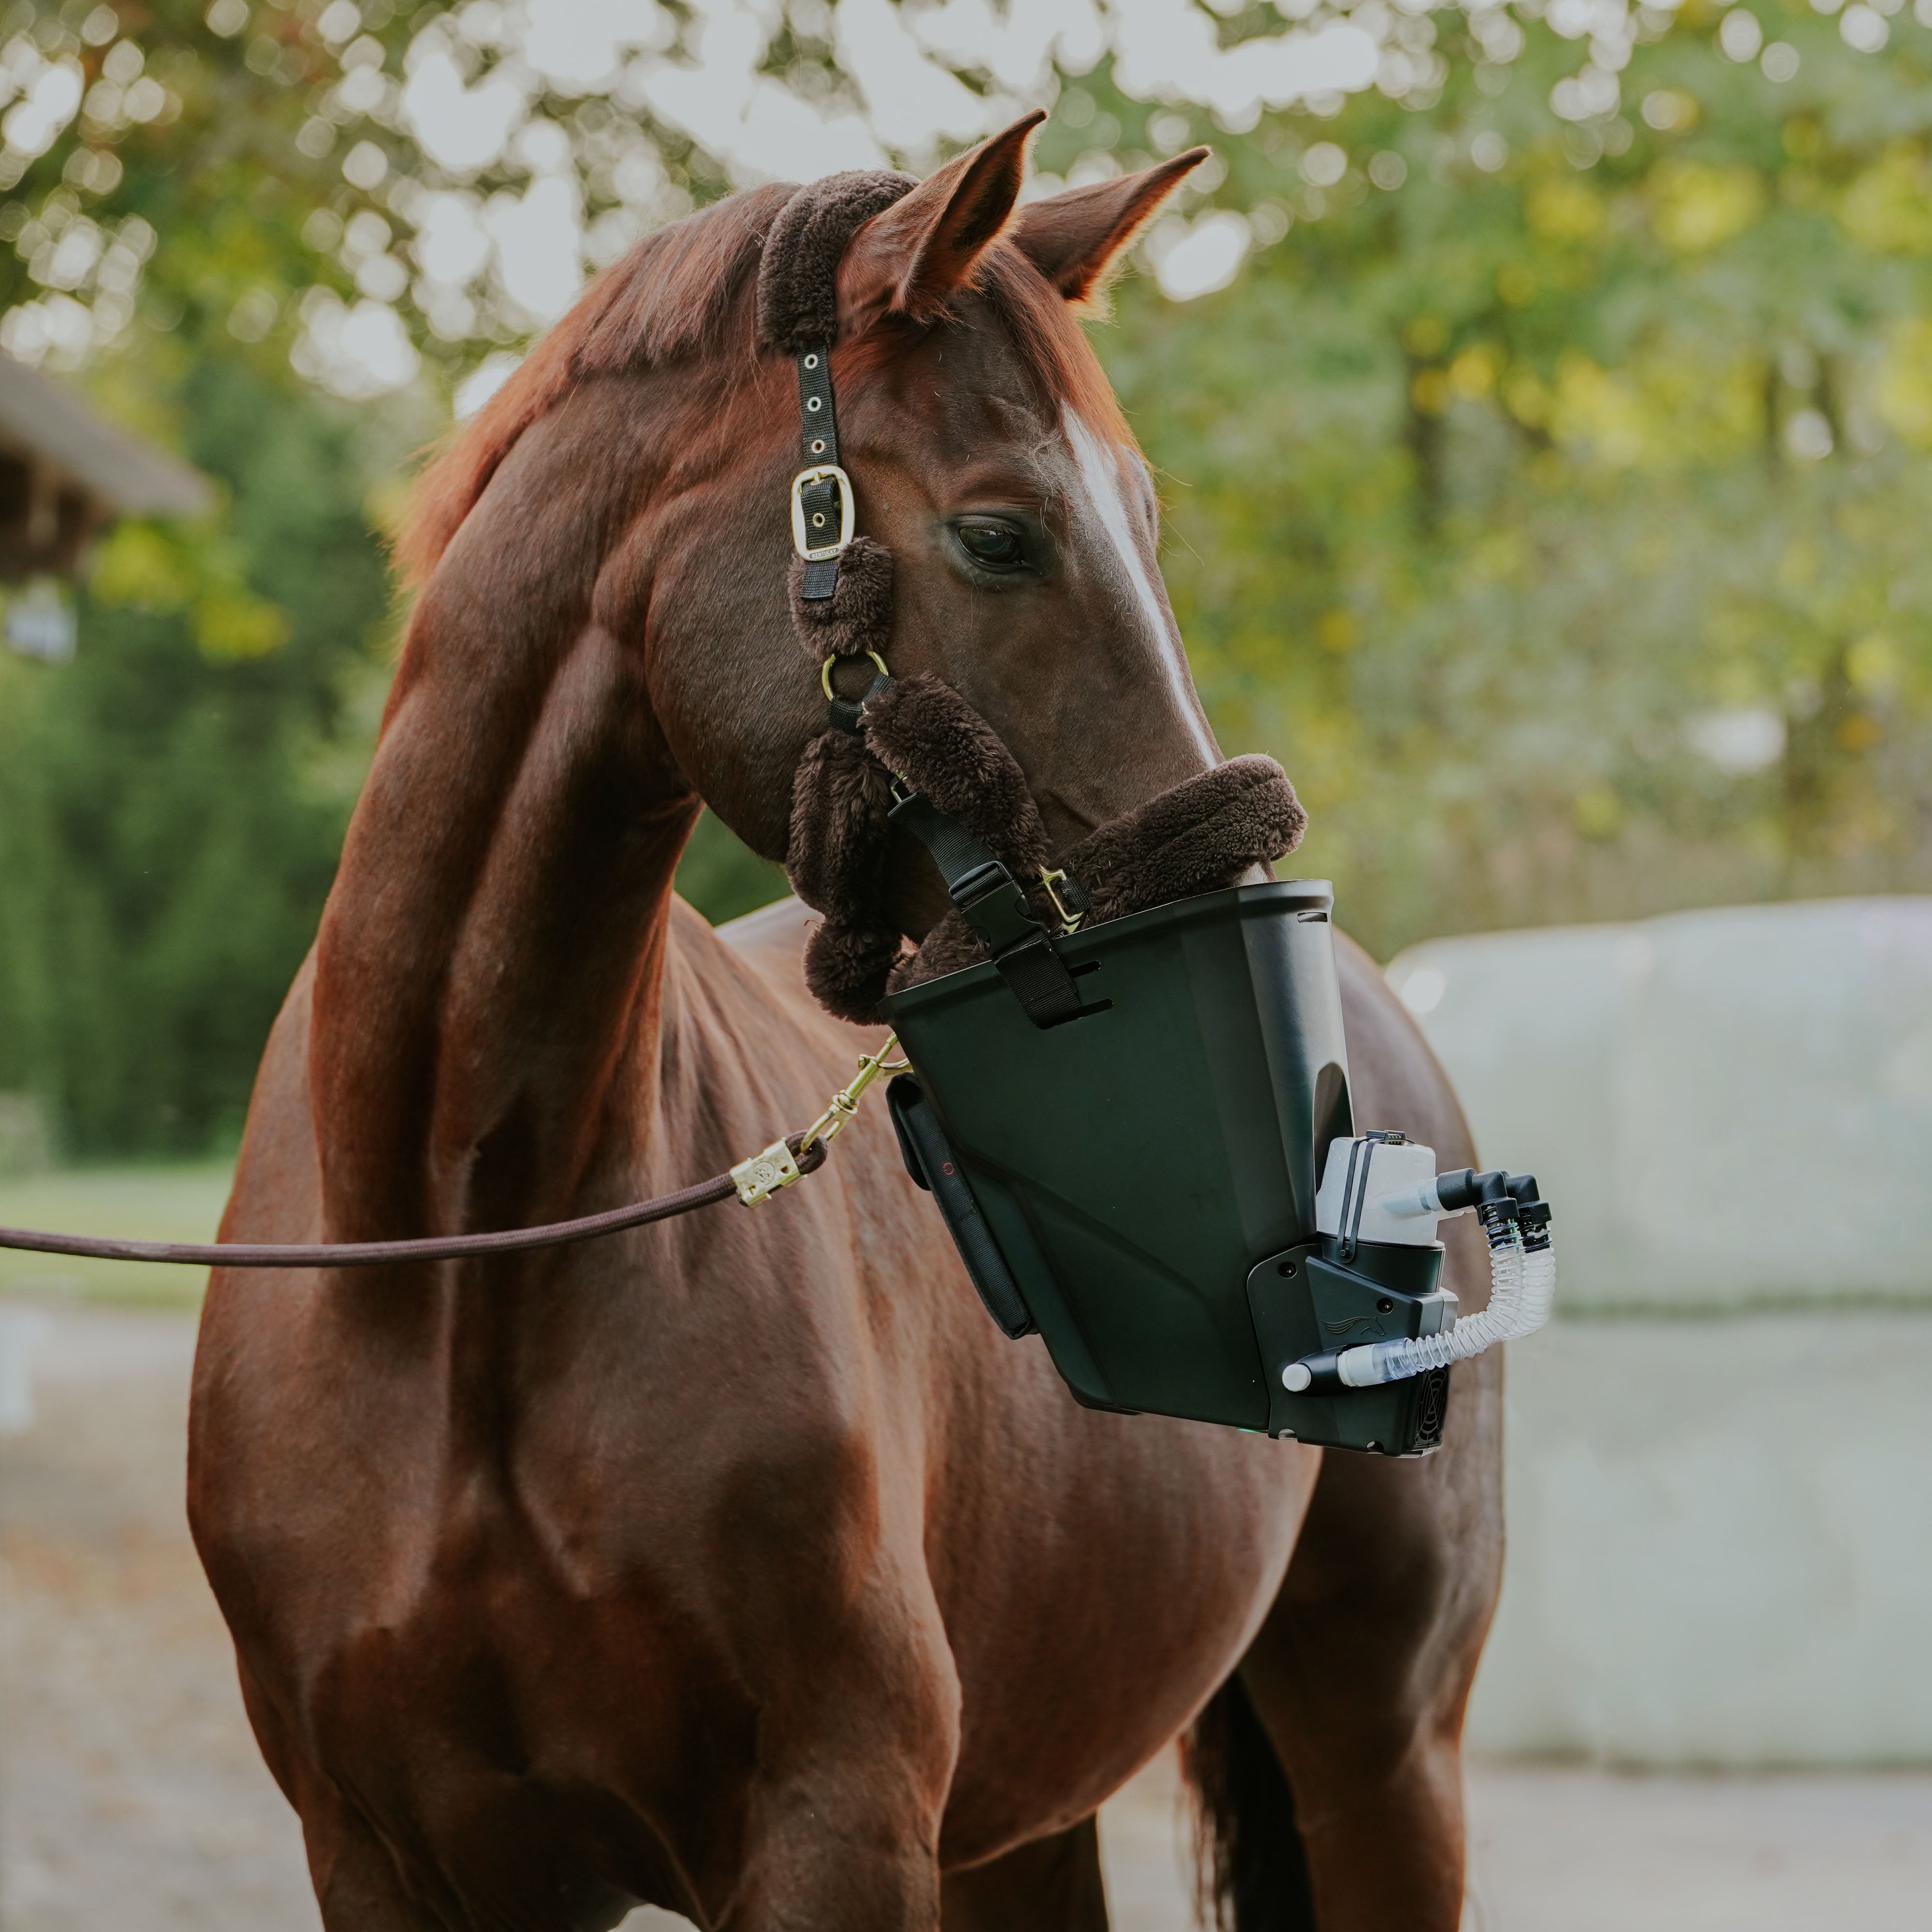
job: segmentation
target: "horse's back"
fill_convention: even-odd
[[[803,949],[814,914],[796,896],[788,896],[753,911],[718,925],[713,928],[719,939],[734,947],[776,980],[804,989]]]

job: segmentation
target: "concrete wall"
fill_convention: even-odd
[[[1932,1311],[1766,1315],[1686,1321],[1564,1322],[1511,1351],[1509,1367],[1508,1554],[1504,1593],[1472,1708],[1472,1748],[1494,1754],[1562,1753],[1647,1766],[1851,1765],[1932,1762]]]
[[[1510,1553],[1503,1600],[1471,1713],[1471,1744],[1490,1753],[1566,1752],[1647,1766],[1932,1762],[1932,900],[1881,900],[1728,910],[1606,927],[1436,941],[1405,952],[1388,970],[1459,1086],[1486,1160],[1537,1172],[1559,1216],[1558,1320],[1510,1353]]]

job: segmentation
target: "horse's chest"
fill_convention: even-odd
[[[305,1632],[286,1661],[314,1758],[338,1783],[393,1820],[466,1820],[462,1831],[517,1828],[540,1813],[561,1830],[560,1790],[596,1795],[596,1807],[643,1819],[658,1814],[691,1762],[692,1738],[723,1738],[750,1728],[728,1672],[686,1632],[674,1633],[663,1592],[647,1575],[610,1570],[596,1588],[540,1549],[513,1512],[470,1507],[400,1538],[392,1525],[386,1556],[335,1585],[327,1617]]]

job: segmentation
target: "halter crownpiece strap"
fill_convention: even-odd
[[[836,595],[842,556],[854,538],[856,507],[850,481],[840,466],[830,354],[838,332],[837,268],[847,247],[862,223],[898,200],[916,184],[911,177],[892,172],[854,172],[832,176],[799,190],[781,208],[765,239],[756,296],[760,345],[790,355],[796,364],[800,401],[802,466],[791,484],[791,524],[794,548],[803,566],[794,596],[808,603],[826,604]]]
[[[757,331],[760,348],[793,357],[836,338],[838,331],[837,278],[839,264],[860,226],[904,197],[918,184],[910,175],[881,170],[845,172],[827,176],[798,189],[780,207],[764,239],[756,290]]]
[[[791,496],[791,518],[794,549],[806,566],[798,595],[806,602],[825,602],[835,596],[838,579],[839,556],[853,541],[856,506],[850,478],[839,465],[834,394],[830,374],[830,344],[829,340],[797,357],[802,438],[806,464],[794,478]]]

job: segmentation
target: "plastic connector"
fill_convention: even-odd
[[[1336,1394],[1346,1387],[1340,1372],[1338,1354],[1331,1349],[1287,1364],[1280,1372],[1283,1388],[1291,1394]]]
[[[1556,1288],[1556,1263],[1550,1231],[1552,1210],[1538,1197],[1534,1178],[1466,1169],[1440,1175],[1420,1192],[1433,1193],[1446,1213],[1474,1208],[1489,1238],[1492,1287],[1489,1307],[1426,1336],[1399,1339],[1323,1352],[1288,1364],[1280,1371],[1282,1386],[1292,1394],[1332,1394],[1400,1380],[1474,1358],[1498,1342],[1519,1340],[1537,1332],[1549,1318]],[[1412,1213],[1406,1186],[1400,1209],[1386,1199],[1382,1204],[1391,1213]]]
[[[1510,1198],[1511,1177],[1502,1171],[1478,1171],[1468,1168],[1438,1175],[1435,1189],[1444,1213],[1457,1213]]]

